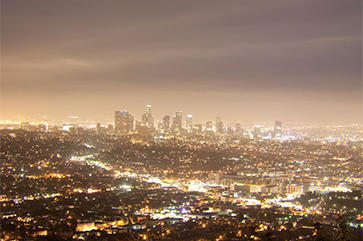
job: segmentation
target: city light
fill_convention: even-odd
[[[1,1],[1,27],[0,208],[0,240],[63,240],[192,241],[353,240],[363,240],[363,141],[362,76],[362,1],[288,1],[284,0],[234,1],[193,0],[173,1],[74,1],[68,0],[56,1]]]

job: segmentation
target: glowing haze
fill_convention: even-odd
[[[115,110],[129,110],[138,120],[146,110],[146,105],[151,103],[154,117],[159,120],[163,114],[172,115],[177,110],[182,110],[184,114],[192,114],[196,120],[213,120],[220,115],[224,121],[272,121],[276,120],[346,124],[362,122],[362,1],[320,0],[293,1],[289,0],[219,1],[203,0],[163,1],[159,0],[151,1],[52,1],[46,0],[20,1],[1,1],[1,118],[50,116],[60,118],[73,115],[89,118],[112,118]]]

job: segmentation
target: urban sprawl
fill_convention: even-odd
[[[155,122],[149,104],[140,121],[135,120],[133,115],[127,111],[116,111],[113,123],[89,121],[81,121],[77,118],[70,118],[65,122],[54,120],[4,120],[0,121],[1,145],[1,191],[0,195],[1,211],[1,240],[329,240],[363,240],[363,125],[328,126],[307,124],[275,122],[256,125],[243,123],[225,124],[221,117],[197,125],[190,114],[183,119],[183,112],[177,111],[174,116],[166,115]]]

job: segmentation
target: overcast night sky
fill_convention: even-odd
[[[315,122],[326,124],[341,124],[362,123],[362,0],[309,0],[293,1],[289,0],[219,1],[206,0],[102,1],[41,1],[37,0],[29,1],[1,1],[1,118],[47,116],[61,118],[69,116],[79,116],[85,118],[112,119],[115,110],[128,110],[139,121],[148,104],[152,104],[154,119],[161,119],[163,114],[173,115],[176,110],[182,110],[184,115],[192,114],[196,122],[221,116],[225,122],[246,121],[251,122],[280,120],[284,121]]]

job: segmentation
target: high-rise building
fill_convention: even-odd
[[[106,129],[106,133],[108,134],[112,134],[114,129],[114,126],[111,124],[109,124]]]
[[[243,135],[243,131],[241,127],[241,123],[236,123],[235,130],[235,135],[239,136],[242,135]]]
[[[163,118],[163,122],[164,132],[166,133],[170,131],[170,116],[168,115],[164,115]]]
[[[211,121],[207,121],[206,124],[206,130],[210,130],[209,131],[213,129],[213,122]]]
[[[227,127],[227,134],[231,136],[234,136],[235,132],[234,134],[234,131],[232,127]]]
[[[115,134],[128,133],[134,130],[133,129],[134,116],[127,111],[115,111]]]
[[[147,110],[145,114],[143,114],[142,118],[142,122],[147,128],[152,129],[154,126],[152,114],[151,109],[151,105],[147,105]]]
[[[223,133],[223,123],[221,119],[221,117],[217,117],[216,120],[216,132],[219,133]]]
[[[182,111],[178,111],[177,110],[176,115],[173,116],[173,122],[172,126],[173,132],[175,132],[180,133],[182,130]]]
[[[101,133],[102,132],[102,128],[101,123],[97,123],[96,130],[97,133]]]
[[[253,135],[254,139],[258,139],[260,137],[261,133],[261,127],[257,125],[258,126],[254,126],[254,128]]]
[[[164,133],[165,132],[164,121],[162,120],[157,120],[157,128],[159,132]]]
[[[129,114],[128,123],[128,132],[132,132],[134,129],[134,116],[133,114]]]
[[[137,121],[135,123],[135,130],[138,134],[143,135],[147,135],[150,131],[150,129],[146,128],[148,127],[144,125],[144,123]]]
[[[274,137],[277,138],[281,138],[282,136],[282,122],[280,121],[275,121],[274,133]]]
[[[187,133],[192,133],[193,131],[193,120],[192,115],[187,115],[187,120],[186,127]]]
[[[202,125],[201,124],[198,124],[194,125],[193,131],[194,130],[193,132],[198,135],[202,134]]]

